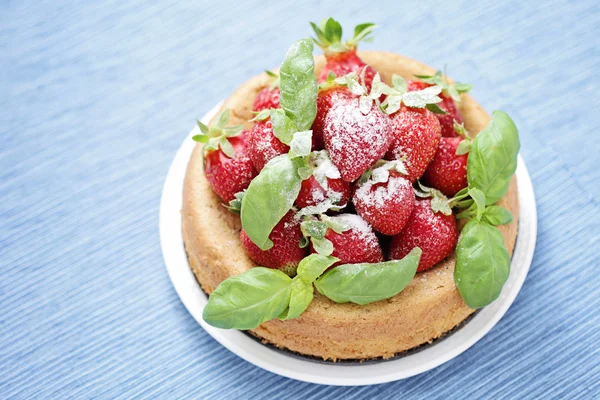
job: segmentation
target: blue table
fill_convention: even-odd
[[[600,129],[600,7],[597,1],[557,2],[536,6],[527,2],[382,2],[375,8],[364,2],[345,1],[345,7],[322,6],[320,1],[291,5],[286,2],[222,1],[207,3],[124,1],[87,2],[4,0],[0,10],[0,398],[277,398],[352,399],[377,398],[600,398],[600,265],[599,261]],[[435,66],[447,64],[450,76],[474,84],[473,94],[487,110],[502,109],[513,117],[521,131],[522,152],[532,176],[538,202],[539,230],[536,256],[524,288],[504,318],[483,340],[454,360],[421,376],[373,387],[339,388],[300,383],[258,369],[219,346],[190,317],[171,286],[161,256],[157,222],[161,188],[172,157],[195,120],[247,78],[279,64],[290,43],[310,33],[307,21],[333,15],[349,26],[368,19],[380,23],[375,42],[362,47],[400,52]]]

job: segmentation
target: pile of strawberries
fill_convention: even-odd
[[[326,230],[320,234],[319,240],[326,239],[333,244],[332,255],[340,259],[338,264],[382,262],[386,259],[402,259],[416,246],[422,249],[418,272],[430,268],[448,256],[455,248],[458,236],[456,220],[449,207],[438,207],[467,186],[466,169],[468,153],[458,148],[466,140],[462,117],[452,95],[445,86],[439,95],[438,114],[427,108],[408,107],[403,102],[394,112],[385,112],[386,93],[372,93],[380,76],[357,56],[355,42],[333,44],[316,38],[316,41],[325,50],[326,64],[318,78],[320,87],[317,99],[317,114],[312,127],[312,152],[320,156],[314,158],[313,174],[303,181],[293,209],[287,213],[275,227],[268,238],[274,243],[270,250],[260,250],[241,229],[241,242],[251,259],[261,266],[280,269],[293,275],[297,265],[308,253],[317,251],[314,239],[311,243],[303,224],[304,220],[326,221]],[[223,121],[208,129],[213,145],[206,150],[204,165],[206,177],[217,195],[226,203],[235,202],[238,193],[243,191],[271,159],[291,150],[274,135],[270,117],[256,121],[252,129],[234,134],[228,133]],[[260,90],[254,102],[255,112],[279,107],[279,88],[275,84]],[[365,104],[354,89],[331,77],[341,77],[353,72],[365,93],[371,93],[371,104]],[[422,81],[408,81],[405,89],[410,92],[422,90],[433,85]],[[324,210],[319,206],[326,202],[334,206]]]

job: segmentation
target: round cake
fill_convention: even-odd
[[[408,286],[394,297],[369,304],[337,303],[315,291],[314,300],[298,318],[282,321],[274,318],[249,331],[263,341],[278,347],[302,354],[332,360],[387,358],[437,339],[460,324],[475,311],[464,303],[454,281],[455,254],[453,253],[432,268],[417,274]],[[223,202],[213,191],[203,172],[202,145],[198,144],[190,159],[184,184],[182,214],[183,236],[190,266],[204,291],[209,295],[225,279],[238,275],[256,266],[248,256],[240,242],[240,216],[223,207]],[[361,59],[379,73],[384,82],[390,83],[394,73],[406,79],[413,79],[415,75],[433,75],[435,70],[414,60],[393,53],[364,51],[358,53]],[[222,109],[232,110],[228,125],[242,124],[249,130],[253,124],[253,102],[257,94],[269,84],[269,77],[263,74],[249,80],[234,92],[224,103]],[[519,209],[516,179],[513,175],[508,191],[498,204],[512,213],[512,222],[498,226],[509,254],[512,255],[516,239]],[[476,135],[491,121],[488,113],[468,95],[463,94],[461,102],[457,104],[464,119],[464,125],[469,132]],[[315,74],[319,75],[325,63],[324,56],[316,56],[315,61]]]

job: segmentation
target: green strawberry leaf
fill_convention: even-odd
[[[373,23],[364,23],[358,24],[355,28],[353,38],[348,41],[348,44],[355,47],[360,41],[369,41],[373,39],[373,37],[369,36],[378,26]]]
[[[315,286],[319,292],[337,303],[351,302],[362,305],[389,298],[394,296],[404,289],[412,280],[416,272],[421,254],[420,248],[415,248],[401,260],[396,260],[378,263],[344,264],[329,270],[316,280]]]
[[[239,192],[234,195],[235,197],[234,199],[230,201],[228,205],[224,205],[225,207],[226,208],[235,213],[240,213],[242,200],[245,194],[245,190],[240,192]]]
[[[427,104],[425,107],[429,110],[435,114],[447,114],[446,111],[445,111],[436,104]]]
[[[225,329],[239,329],[243,330],[256,328],[264,322],[279,316],[289,305],[292,288],[292,279],[280,270],[260,267],[255,267],[239,275],[225,279],[211,294],[203,312],[203,320],[213,326]]]
[[[472,143],[467,163],[467,177],[470,188],[476,188],[482,191],[485,196],[487,205],[494,204],[506,194],[512,177],[516,170],[518,153],[520,146],[518,131],[511,118],[504,112],[496,111],[487,127],[476,136]]]
[[[209,131],[209,128],[205,124],[198,120],[196,120],[198,126],[202,134],[207,135],[208,135]]]
[[[498,229],[483,221],[471,220],[464,227],[460,234],[456,250],[456,264],[454,274],[454,281],[465,303],[471,308],[476,309],[486,306],[498,298],[510,272],[510,257],[504,243],[503,237]]]
[[[209,137],[207,135],[203,134],[197,134],[199,135],[195,135],[191,138],[195,141],[201,143],[206,143],[209,139]]]
[[[242,226],[251,240],[262,250],[268,250],[273,244],[269,237],[272,230],[275,226],[291,208],[299,193],[302,179],[298,176],[296,163],[291,160],[286,153],[269,161],[257,177],[252,180],[242,200],[241,215]]]

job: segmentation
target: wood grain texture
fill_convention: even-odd
[[[0,398],[266,398],[292,399],[437,398],[598,398],[600,394],[600,312],[599,279],[600,172],[598,130],[600,124],[599,83],[600,11],[596,1],[487,2],[382,1],[379,7],[348,0],[343,7],[317,1],[299,3],[222,0],[218,2],[130,1],[86,2],[11,0],[0,2]],[[380,24],[374,43],[362,47],[396,52],[441,68],[447,62],[450,76],[474,84],[473,95],[488,112],[500,108],[512,116],[520,130],[523,155],[532,176],[538,203],[539,229],[536,254],[528,279],[510,311],[486,337],[459,357],[427,373],[403,381],[371,387],[337,388],[300,383],[260,370],[222,348],[203,331],[188,314],[172,288],[162,262],[158,234],[158,208],[162,185],[173,155],[195,120],[247,79],[280,62],[294,40],[309,35],[308,23],[332,14],[349,26],[369,19]]]

